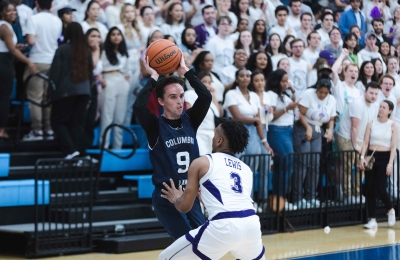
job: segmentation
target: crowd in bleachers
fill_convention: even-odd
[[[315,1],[299,0],[168,0],[113,0],[53,0],[13,0],[9,2],[3,0],[0,4],[0,132],[0,138],[9,138],[6,131],[10,93],[15,76],[21,89],[21,82],[31,73],[41,72],[50,76],[56,86],[56,93],[49,94],[47,83],[41,78],[33,78],[27,87],[27,96],[41,103],[52,98],[53,108],[30,105],[31,131],[24,137],[24,141],[50,139],[56,134],[67,159],[82,154],[91,143],[81,139],[92,135],[95,124],[99,122],[102,135],[107,126],[113,123],[128,125],[135,121],[133,106],[137,94],[150,77],[144,66],[146,46],[161,38],[175,42],[183,52],[186,65],[195,69],[197,75],[212,94],[213,101],[206,117],[197,134],[201,156],[211,152],[211,143],[217,117],[229,116],[244,122],[250,133],[250,140],[244,154],[273,154],[281,159],[274,162],[274,176],[285,175],[287,180],[292,179],[292,210],[301,205],[319,206],[315,183],[308,181],[310,175],[318,179],[319,166],[307,167],[310,162],[302,161],[295,168],[279,167],[286,155],[293,153],[321,152],[323,146],[340,150],[353,150],[360,153],[366,124],[377,116],[380,101],[387,99],[394,103],[393,120],[400,125],[400,110],[396,109],[400,96],[399,60],[400,56],[400,1],[356,0]],[[337,184],[338,194],[347,198],[349,202],[363,200],[358,183],[353,182],[347,175],[344,184]],[[191,108],[197,96],[186,80],[185,109]],[[122,130],[114,129],[112,148],[122,148]],[[154,94],[149,109],[156,115],[163,114]],[[279,185],[274,185],[273,194],[286,193],[289,184],[278,190]],[[370,98],[368,91],[380,88],[378,99]],[[65,64],[66,57],[72,57],[72,62]],[[398,185],[393,176],[390,180]],[[111,143],[107,137],[106,144]]]

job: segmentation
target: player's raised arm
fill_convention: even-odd
[[[171,178],[169,184],[163,183],[165,188],[161,191],[165,194],[163,194],[160,196],[168,200],[175,205],[176,209],[181,212],[186,213],[191,210],[192,207],[199,190],[199,181],[207,172],[209,168],[209,160],[204,156],[203,156],[193,161],[189,168],[188,173],[188,180],[185,191],[182,191],[181,185],[177,190],[173,181]]]

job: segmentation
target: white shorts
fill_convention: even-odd
[[[230,252],[237,259],[245,260],[256,259],[265,259],[264,254],[265,250],[262,243],[259,217],[256,215],[243,218],[233,218],[214,220],[207,222],[198,228],[189,232],[177,240],[160,254],[159,259],[177,260],[180,259],[184,260],[195,259],[218,259]]]

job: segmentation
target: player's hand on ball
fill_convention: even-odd
[[[186,65],[184,58],[184,56],[181,50],[180,49],[181,55],[181,59],[180,64],[177,70],[177,71],[180,75],[184,75],[188,70],[189,72],[189,68]]]
[[[150,75],[151,77],[157,81],[159,76],[159,74],[154,69],[150,67],[149,62],[149,58],[147,57],[149,56],[145,57],[145,61],[144,65],[146,70]]]
[[[165,188],[161,190],[163,194],[162,193],[161,197],[167,199],[172,203],[175,204],[176,200],[183,194],[182,187],[183,186],[179,186],[179,189],[176,189],[174,183],[172,179],[170,179],[170,186],[168,186],[164,181],[163,184]]]

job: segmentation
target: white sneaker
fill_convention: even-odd
[[[31,130],[30,132],[23,137],[22,141],[38,141],[43,140],[43,131],[41,130]]]
[[[307,201],[308,206],[309,204],[311,208],[319,208],[320,206],[320,201],[316,199],[311,199],[313,200]]]
[[[65,159],[73,159],[73,158],[78,156],[81,154],[77,151],[73,152],[73,153],[66,156]]]
[[[297,206],[293,204],[286,201],[285,202],[285,210],[289,211],[293,210],[297,210]]]
[[[388,214],[388,226],[390,226],[390,227],[395,225],[396,221],[395,211],[396,210],[392,209],[388,212],[387,216]]]
[[[378,226],[376,221],[375,220],[370,220],[366,225],[365,223],[364,228],[371,229],[377,229]]]

